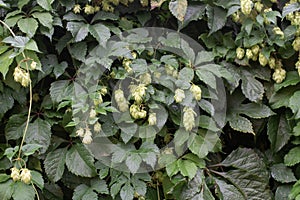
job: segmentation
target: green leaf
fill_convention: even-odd
[[[270,103],[272,108],[276,109],[282,107],[289,107],[290,100],[291,96],[299,89],[296,87],[291,87],[293,86],[285,88],[284,88],[279,91],[278,92],[273,94],[270,99],[269,102]]]
[[[199,51],[201,52],[198,52],[197,57],[196,55],[195,65],[198,66],[200,65],[201,66],[200,64],[204,64],[208,62],[212,62],[214,60],[214,56],[212,52],[203,51]]]
[[[70,51],[69,49],[71,56],[72,54],[72,57],[78,60],[83,61],[85,60],[85,58],[87,51],[87,46],[86,42],[80,42],[78,43],[77,43],[71,46]]]
[[[215,7],[217,6],[211,7],[213,6],[207,6],[206,8],[207,10],[206,15],[207,13],[208,21],[208,26],[210,30],[209,34],[211,34],[219,30],[224,27],[225,23],[226,23],[227,17],[226,18],[227,13],[225,9],[223,9],[220,7]]]
[[[179,23],[179,30],[183,29],[185,27],[192,21],[196,21],[202,18],[205,13],[205,9],[206,5],[204,4],[200,5],[192,4],[193,5],[188,5],[187,8],[186,13],[184,17],[184,21],[181,23]]]
[[[10,50],[0,55],[0,72],[2,73],[4,80],[6,76],[6,75],[9,70],[9,67],[12,63],[14,59],[12,58],[14,57],[11,57],[13,53],[13,50]]]
[[[136,153],[130,153],[126,160],[126,165],[130,171],[130,172],[134,174],[135,173],[137,172],[140,167],[140,165],[142,161],[142,159],[140,155]]]
[[[41,53],[39,50],[37,45],[35,41],[31,39],[31,40],[28,41],[28,43],[26,43],[25,48],[27,50],[35,51],[36,52]]]
[[[38,22],[33,18],[23,18],[25,19],[20,19],[17,24],[18,24],[19,29],[24,33],[26,33],[30,38],[34,36],[36,31],[38,27]]]
[[[44,146],[37,144],[27,144],[23,146],[22,149],[22,153],[26,156],[28,156],[33,154],[40,148]]]
[[[297,3],[287,4],[289,5],[284,6],[282,12],[282,16],[283,18],[290,13],[300,10],[300,5],[297,1]]]
[[[169,177],[172,178],[172,176],[176,175],[179,171],[178,162],[176,161],[172,163],[167,165],[166,167],[166,171]]]
[[[107,42],[111,35],[110,33],[110,29],[104,25],[100,23],[99,23],[89,26],[89,31],[94,38],[98,41],[100,45],[105,46],[106,46],[106,42]]]
[[[8,180],[8,181],[0,183],[0,197],[4,200],[10,200],[13,193],[13,182],[12,180]]]
[[[31,170],[32,182],[42,190],[44,187],[44,181],[42,176],[39,172]]]
[[[278,116],[274,116],[270,117],[268,123],[267,128],[268,126],[267,132],[269,140],[271,144],[271,148],[274,153],[275,153],[281,150],[288,142],[290,138],[291,129],[288,123],[288,120],[286,116],[285,115],[282,115]]]
[[[33,15],[32,16],[38,20],[41,24],[49,29],[53,28],[52,27],[53,21],[53,16],[48,12],[35,12],[31,14]]]
[[[131,187],[130,183],[126,183],[122,188],[120,192],[121,199],[124,200],[129,200],[134,199],[134,190],[132,186]]]
[[[32,186],[30,185],[28,185],[22,182],[15,182],[13,188],[14,186],[14,191],[12,196],[14,200],[31,200],[35,199],[35,192]]]
[[[275,195],[275,200],[279,200],[288,199],[288,197],[291,191],[292,187],[293,186],[287,185],[280,185],[282,186],[277,187]]]
[[[63,193],[61,189],[58,185],[51,183],[53,184],[45,183],[45,187],[43,191],[44,196],[46,196],[48,200],[63,200]]]
[[[98,200],[98,195],[90,188],[84,184],[80,184],[82,185],[77,186],[74,191],[74,193],[72,199],[73,200]]]
[[[234,167],[235,169],[230,170],[226,172],[222,172],[217,174],[222,176],[226,179],[235,187],[240,191],[243,196],[245,200],[271,200],[272,198],[271,192],[269,188],[269,174],[267,170],[266,166],[262,159],[257,155],[253,149],[239,148],[233,152],[220,164],[229,167]]]
[[[264,88],[261,82],[252,77],[254,76],[253,75],[246,71],[243,72],[242,81],[243,79],[241,87],[243,93],[250,101],[257,102],[261,100],[262,100],[264,92]]]
[[[6,139],[9,140],[14,140],[18,139],[22,137],[26,122],[26,118],[27,119],[23,114],[18,114],[20,115],[12,115],[9,119],[7,125],[6,123],[5,131]]]
[[[296,147],[295,147],[291,149],[288,153],[288,154],[285,155],[284,159],[284,163],[288,166],[293,166],[299,163],[300,163],[300,146]]]
[[[14,148],[10,147],[10,148],[5,149],[4,155],[11,161],[12,161],[12,158],[16,155],[19,150],[19,146],[15,146]]]
[[[238,189],[239,188],[234,187],[233,185],[229,184],[222,180],[216,178],[215,180],[217,184],[223,198],[221,199],[226,200],[233,200],[237,199],[242,200],[246,200],[243,195]]]
[[[66,158],[66,164],[68,168],[73,174],[84,177],[92,177],[96,175],[95,172],[94,160],[92,155],[90,153],[85,147],[84,145],[80,144],[76,144],[71,147],[71,149],[67,151]]]
[[[250,133],[255,134],[253,128],[252,124],[250,120],[244,117],[236,115],[232,115],[228,117],[229,124],[231,128],[237,131],[239,131],[245,133]]]
[[[51,85],[50,90],[50,94],[52,101],[56,102],[60,102],[66,97],[65,95],[67,94],[65,94],[69,84],[69,81],[67,80],[58,80],[60,81],[52,82]]]
[[[242,104],[239,106],[233,109],[232,111],[242,114],[246,115],[252,118],[258,119],[270,117],[270,116],[275,114],[269,107],[263,104],[249,103],[247,104]]]
[[[1,183],[5,182],[11,178],[9,175],[5,174],[0,174],[0,183]]]
[[[185,160],[181,159],[177,161],[177,163],[180,173],[184,176],[186,176],[190,178],[191,179],[193,179],[195,176],[197,172],[197,168],[198,169],[195,163],[189,160]]]
[[[194,77],[194,70],[190,68],[186,67],[182,69],[181,69],[179,73],[179,79],[183,80],[187,82],[193,81],[192,80]]]
[[[41,151],[40,149],[41,154],[45,153],[48,148],[50,144],[51,136],[52,132],[51,131],[51,125],[45,120],[39,118],[34,121],[34,122],[29,124],[29,128],[27,134],[27,136],[25,140],[27,144],[37,144],[42,146]]]
[[[294,174],[291,169],[285,166],[284,164],[280,163],[281,164],[276,164],[271,167],[271,174],[274,179],[279,182],[284,183],[288,183],[297,181],[297,180],[294,175]]]
[[[92,180],[91,183],[91,189],[95,190],[96,191],[101,194],[109,194],[109,192],[106,182],[104,180],[100,180],[96,179],[98,180]]]
[[[296,123],[298,124],[293,128],[293,135],[296,136],[300,136],[300,122]]]
[[[45,171],[47,175],[51,181],[56,182],[61,179],[64,172],[66,159],[67,148],[60,148],[48,153],[45,159],[44,163]]]
[[[65,71],[68,66],[67,62],[64,61],[62,62],[61,63],[56,65],[53,70],[54,76],[55,74],[56,79],[62,75]]]
[[[187,131],[183,128],[178,129],[175,133],[174,138],[175,147],[176,146],[180,147],[181,146],[189,139],[189,135],[190,135],[188,131]]]
[[[295,71],[291,71],[286,73],[286,77],[284,81],[283,82],[278,84],[274,84],[274,87],[275,91],[279,91],[281,89],[286,87],[291,86],[297,85],[300,81],[298,73]]]
[[[296,91],[290,99],[289,102],[289,106],[292,110],[295,115],[295,118],[298,119],[300,118],[300,101],[299,103],[300,95],[300,91],[297,91],[297,93]]]
[[[18,7],[21,11],[23,7],[23,6],[29,3],[30,0],[19,0],[18,3]]]
[[[186,15],[188,3],[187,0],[174,0],[169,3],[169,9],[173,15],[174,16],[180,21],[184,21],[185,13]]]
[[[51,4],[55,1],[53,0],[37,0],[38,5],[39,5],[43,8],[48,11],[52,10]]]

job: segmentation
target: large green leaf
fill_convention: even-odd
[[[19,29],[24,33],[26,33],[29,37],[33,37],[34,36],[36,31],[38,27],[38,22],[33,18],[23,18],[25,19],[20,19],[17,24],[18,24]]]
[[[246,200],[241,192],[233,185],[229,184],[222,180],[216,178],[215,180],[217,184],[223,198],[221,199],[226,200],[236,200],[234,199],[242,200]]]
[[[284,159],[284,163],[288,166],[293,166],[299,163],[300,163],[300,146],[296,147],[295,147],[288,152],[289,153],[285,155]]]
[[[188,4],[187,0],[174,0],[169,3],[169,9],[174,16],[180,21],[184,21],[184,19],[187,9]]]
[[[106,44],[106,43],[110,37],[111,33],[110,35],[110,29],[104,25],[99,23],[89,26],[89,31],[94,38],[98,41],[100,45],[105,46]]]
[[[141,156],[137,153],[130,153],[126,160],[126,164],[131,173],[136,173],[140,167],[140,165],[142,161],[142,160]]]
[[[281,89],[286,87],[291,86],[297,85],[300,81],[298,73],[295,71],[291,71],[286,73],[286,77],[284,81],[282,83],[276,84],[274,86],[275,91],[279,91]]]
[[[229,115],[228,118],[229,124],[231,128],[237,131],[246,133],[250,133],[254,134],[254,132],[252,124],[250,120],[244,117],[236,115]]]
[[[37,3],[43,8],[48,11],[52,10],[52,6],[50,5],[55,1],[53,0],[37,0]]]
[[[42,146],[42,147],[40,151],[42,154],[45,153],[48,148],[50,144],[51,136],[52,132],[51,131],[51,127],[50,123],[45,120],[39,118],[34,121],[34,122],[29,124],[29,126],[25,141],[26,141],[27,144],[38,144]]]
[[[69,81],[67,80],[58,80],[60,81],[53,82],[51,85],[50,90],[50,94],[52,101],[57,102],[61,102],[65,97],[66,99],[66,91],[68,87],[69,83]]]
[[[53,20],[53,16],[48,12],[36,12],[32,13],[32,16],[38,20],[42,25],[50,29],[52,26]]]
[[[7,125],[6,123],[5,131],[6,139],[9,140],[15,140],[21,138],[23,134],[26,122],[27,117],[22,114],[12,115],[9,119]]]
[[[6,75],[9,70],[9,67],[12,63],[14,59],[11,56],[13,52],[13,50],[10,50],[0,55],[0,72],[2,73],[4,80],[6,76]]]
[[[269,140],[271,143],[271,148],[274,153],[275,153],[282,149],[288,142],[290,138],[291,134],[291,129],[288,122],[287,116],[283,115],[275,116],[273,116],[269,118],[268,124],[267,128],[268,126],[267,132]]]
[[[44,196],[46,196],[48,200],[63,200],[63,193],[61,189],[58,185],[52,183],[52,184],[47,183],[46,182],[45,187],[43,191]]]
[[[282,185],[278,187],[277,188],[275,194],[275,200],[279,200],[288,199],[289,194],[290,194],[292,187],[291,185]]]
[[[298,119],[300,118],[300,101],[299,103],[300,95],[300,91],[297,91],[297,93],[296,91],[290,99],[289,102],[289,106],[292,110],[295,115],[295,118]]]
[[[236,168],[225,172],[217,173],[222,176],[226,179],[235,187],[240,191],[243,196],[245,200],[272,200],[271,192],[269,189],[269,174],[266,168],[266,166],[262,159],[256,154],[254,150],[250,149],[243,148],[239,148],[231,153],[221,164],[227,167],[231,167]]]
[[[195,163],[189,160],[185,160],[181,159],[177,161],[177,163],[180,173],[184,176],[190,177],[189,178],[189,179],[193,179],[195,176],[197,172],[197,167]]]
[[[68,168],[73,174],[84,177],[91,177],[95,176],[95,172],[94,159],[90,152],[86,149],[84,145],[80,144],[76,144],[71,147],[71,149],[67,151],[66,158],[66,164]]]
[[[122,188],[120,192],[121,199],[124,200],[129,200],[134,199],[134,188],[129,184],[131,183],[126,183]]]
[[[10,200],[13,193],[13,182],[12,180],[8,180],[8,181],[0,183],[0,197],[4,200]]]
[[[48,153],[45,159],[44,163],[45,171],[47,175],[50,179],[51,181],[56,182],[61,179],[65,168],[66,156],[67,148],[62,148],[64,149],[59,148],[61,149],[55,149],[57,150]]]
[[[35,191],[31,185],[28,185],[22,182],[15,182],[13,188],[14,186],[14,191],[12,196],[14,200],[31,200],[35,199]]]
[[[83,184],[79,185],[79,186],[75,188],[74,193],[72,199],[73,200],[98,200],[98,195],[90,188],[84,184]]]
[[[281,164],[276,164],[271,167],[271,174],[274,179],[279,182],[284,183],[288,183],[297,181],[297,180],[294,175],[294,174],[291,169],[285,166],[284,164],[280,163]]]
[[[206,15],[207,13],[208,21],[208,26],[210,30],[210,34],[211,34],[219,30],[224,27],[225,23],[226,23],[227,17],[226,18],[227,13],[226,10],[220,7],[215,7],[217,6],[211,7],[213,6],[207,6],[206,8],[207,10]]]
[[[44,187],[44,181],[42,176],[41,173],[37,172],[38,171],[31,170],[31,176],[32,176],[31,178],[32,182],[42,190]]]

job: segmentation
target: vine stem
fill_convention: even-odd
[[[29,106],[28,111],[26,124],[24,129],[22,139],[19,150],[17,159],[15,160],[20,160],[24,162],[25,162],[22,158],[21,157],[22,148],[24,144],[25,140],[29,125],[31,112],[32,110],[32,87],[31,80],[30,78],[29,85]],[[16,37],[15,33],[13,31],[4,21],[0,20],[0,23],[4,25],[9,31],[14,38]],[[38,200],[40,200],[38,192],[36,188],[32,182],[32,186],[36,194]],[[27,62],[25,62],[26,68],[27,73],[29,73],[29,67]],[[22,52],[22,55],[25,60],[26,58],[26,56],[24,52]],[[25,163],[25,167],[26,167],[26,163]]]

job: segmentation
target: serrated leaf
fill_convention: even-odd
[[[300,163],[300,146],[296,147],[295,147],[291,149],[288,153],[288,154],[285,155],[284,159],[284,163],[288,166],[293,166],[299,163]]]
[[[293,172],[292,169],[289,168],[284,165],[285,164],[279,163],[281,164],[276,164],[271,167],[271,174],[274,179],[279,182],[284,183],[289,183],[297,181],[296,177],[295,177]]]
[[[106,182],[103,180],[92,180],[91,183],[91,189],[95,190],[96,191],[101,194],[109,194],[109,192]]]
[[[12,196],[14,200],[31,200],[35,199],[35,192],[32,186],[30,185],[28,185],[22,182],[15,182],[13,186],[14,191]]]
[[[275,91],[279,91],[281,89],[286,87],[291,86],[297,85],[300,81],[298,73],[295,71],[291,71],[286,73],[286,77],[284,81],[283,82],[278,84],[274,84],[274,87]]]
[[[50,5],[55,1],[53,0],[37,0],[37,3],[43,8],[48,11],[52,10],[52,6]]]
[[[41,53],[38,48],[37,43],[32,39],[30,40],[29,40],[26,44],[24,48],[27,50],[34,51],[40,53]]]
[[[267,132],[269,140],[271,144],[271,148],[274,153],[278,152],[280,150],[287,144],[289,140],[291,135],[290,136],[291,129],[288,123],[288,121],[285,115],[281,115],[279,116],[274,116],[270,117],[268,123],[267,128],[268,126]]]
[[[42,176],[39,172],[31,170],[32,182],[42,190],[43,190],[44,186],[44,181]]]
[[[292,187],[293,186],[287,185],[282,185],[278,187],[277,188],[275,194],[275,200],[279,200],[288,199],[288,197],[291,191]]]
[[[104,25],[100,23],[99,23],[89,26],[89,31],[91,34],[99,43],[101,45],[104,47],[106,46],[106,42],[107,42],[111,35],[110,33],[110,29]]]
[[[51,181],[56,182],[61,179],[64,172],[66,159],[67,148],[62,148],[64,149],[57,149],[53,151],[48,153],[45,159],[44,163],[45,171],[47,175]]]
[[[226,200],[232,200],[236,199],[241,200],[247,200],[243,195],[238,189],[239,188],[234,187],[233,185],[229,184],[222,180],[216,179],[215,180],[218,186],[220,191],[223,198],[221,199]]]
[[[252,124],[250,120],[244,117],[236,115],[231,115],[229,118],[229,124],[231,128],[237,131],[243,132],[246,133],[250,133],[255,134],[253,128]]]
[[[33,154],[40,148],[44,146],[37,144],[25,144],[22,148],[22,153],[26,156],[28,156]]]
[[[60,77],[65,71],[68,66],[68,63],[64,61],[59,64],[55,66],[54,67],[53,72],[56,78]]]
[[[191,179],[193,179],[195,176],[197,172],[197,168],[198,169],[195,163],[189,160],[183,160],[181,159],[177,161],[177,163],[180,173],[184,176],[186,176],[190,178]]]
[[[132,186],[131,187],[130,183],[126,183],[122,188],[120,192],[121,199],[124,200],[130,200],[134,198],[134,190]]]
[[[205,9],[206,5],[205,4],[201,5],[196,5],[192,4],[187,6],[186,13],[184,17],[184,21],[181,23],[179,23],[179,30],[184,28],[185,27],[192,21],[196,21],[202,18],[205,13]]]
[[[41,24],[49,29],[52,28],[53,18],[53,16],[48,12],[36,12],[32,13],[32,16],[38,20]]]
[[[52,133],[51,131],[51,127],[50,123],[45,120],[39,118],[34,121],[34,122],[29,124],[29,127],[27,132],[27,136],[25,140],[27,144],[37,144],[42,146],[41,151],[40,149],[41,154],[45,153],[48,148],[49,147]]]
[[[18,24],[19,29],[24,33],[26,33],[30,38],[34,36],[36,31],[38,27],[38,22],[33,18],[22,18],[24,19],[20,19],[17,24]]]
[[[87,149],[81,144],[76,144],[71,147],[71,149],[67,151],[66,158],[66,164],[68,168],[73,174],[84,177],[91,177],[95,176],[95,172],[94,161],[93,157]]]
[[[188,4],[187,0],[175,0],[174,2],[174,0],[169,3],[169,9],[173,15],[174,16],[180,21],[184,21],[184,19],[187,9]]]
[[[282,16],[283,18],[290,13],[300,10],[300,5],[297,1],[296,3],[289,4],[283,7],[282,14]]]
[[[246,115],[252,118],[258,119],[270,117],[270,116],[275,114],[269,107],[263,104],[249,103],[247,104],[242,104],[236,108],[233,109],[234,112]]]
[[[10,200],[13,193],[13,182],[12,180],[8,180],[8,181],[1,183],[0,184],[0,197],[4,200]]]
[[[48,199],[49,200],[63,200],[63,193],[61,189],[58,185],[54,184],[45,183],[45,187],[43,191],[43,193]]]
[[[23,6],[29,3],[30,0],[19,0],[18,3],[18,7],[21,11],[23,7]],[[2,1],[1,0],[1,2],[2,2]]]
[[[295,115],[295,118],[298,119],[300,118],[300,101],[299,103],[300,95],[300,91],[296,91],[298,92],[295,92],[292,96],[289,101],[289,106],[292,110]]]
[[[13,50],[10,50],[0,55],[0,73],[2,73],[4,79],[5,79],[6,75],[9,70],[9,67],[12,63],[14,59],[10,56],[13,54]]]
[[[172,178],[172,176],[176,175],[179,171],[178,165],[176,160],[175,162],[172,163],[167,165],[166,167],[166,171],[169,177]]]
[[[78,186],[77,186],[74,191],[74,193],[72,199],[73,200],[98,200],[98,196],[92,189],[87,186],[83,184],[82,184]]]
[[[18,139],[22,137],[25,126],[26,121],[26,117],[22,114],[18,115],[12,115],[9,119],[7,125],[6,123],[5,131],[6,139],[9,140],[14,140]]]
[[[11,178],[9,175],[5,174],[0,174],[0,183],[1,183],[5,182]]]
[[[66,27],[68,31],[70,31],[75,40],[75,42],[78,42],[84,39],[88,34],[88,27],[89,25],[82,22],[68,22]],[[80,35],[79,33],[80,30]]]
[[[227,17],[226,18],[227,13],[226,10],[225,10],[220,7],[215,7],[217,6],[211,7],[213,6],[207,6],[206,8],[207,10],[206,15],[207,13],[208,21],[208,26],[210,30],[209,34],[211,34],[219,30],[224,27],[225,23],[226,23]]]
[[[67,80],[58,80],[60,81],[52,82],[51,84],[50,91],[50,95],[53,102],[61,102],[65,97],[65,92],[69,84],[69,81]]]
[[[71,46],[70,51],[69,49],[71,56],[72,54],[72,57],[78,60],[83,62],[85,59],[85,58],[87,51],[87,46],[86,42],[80,42],[78,43],[77,43]]]
[[[244,74],[242,78],[242,84],[241,86],[243,94],[251,101],[256,102],[262,100],[264,92],[264,88],[261,82],[252,77],[254,76],[248,72],[244,71]]]
[[[140,155],[136,153],[130,153],[126,160],[126,165],[130,171],[130,172],[134,174],[135,173],[137,172],[140,167],[140,165],[142,161],[142,159]]]

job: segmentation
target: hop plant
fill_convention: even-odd
[[[157,122],[156,113],[150,113],[148,119],[149,126],[150,125],[156,125]]]
[[[176,102],[177,103],[181,103],[185,97],[185,94],[183,90],[181,89],[176,89],[175,92],[174,98]]]
[[[195,126],[195,118],[196,114],[192,108],[190,107],[185,107],[183,110],[183,126],[185,127],[186,131],[191,131]]]
[[[141,103],[143,99],[144,95],[145,97],[147,86],[146,88],[145,84],[139,84],[138,86],[134,88],[134,90],[132,94],[133,97],[136,102],[137,103]]]
[[[82,142],[84,144],[91,144],[93,140],[92,137],[92,133],[88,127],[85,129],[85,131]]]
[[[101,124],[98,122],[97,121],[94,125],[94,129],[95,133],[100,133],[100,132],[102,129]]]
[[[295,51],[299,51],[300,49],[300,37],[296,37],[292,44],[293,47]]]
[[[31,171],[28,169],[27,168],[23,168],[22,170],[21,168],[21,175],[20,173],[21,181],[24,182],[26,184],[30,184],[31,182]]]
[[[282,30],[278,27],[274,27],[273,30],[273,32],[277,35],[279,35],[282,40],[284,38],[284,34]]]
[[[151,75],[148,73],[146,73],[142,75],[139,77],[139,79],[143,84],[148,85],[152,82]]]
[[[124,112],[128,110],[128,103],[124,96],[124,94],[122,90],[120,89],[119,89],[115,91],[115,95],[114,95],[116,103],[117,103],[118,107],[121,112]]]
[[[253,2],[250,0],[240,0],[241,10],[243,14],[248,15],[250,14],[252,10]]]
[[[81,6],[78,4],[76,4],[73,8],[73,12],[76,14],[80,13],[81,9]]]
[[[237,23],[238,22],[240,21],[240,12],[236,12],[231,15],[233,16],[231,16],[233,21]]]
[[[20,170],[15,167],[14,167],[10,169],[11,171],[11,178],[12,178],[14,182],[19,181],[21,177],[20,176]]]
[[[286,72],[285,70],[281,68],[279,68],[275,69],[275,70],[272,77],[273,79],[276,83],[280,83],[284,80],[286,76]]]
[[[236,55],[238,59],[243,59],[243,58],[245,54],[245,50],[243,48],[239,47],[236,49]]]
[[[95,97],[95,99],[93,99],[94,105],[96,106],[102,103],[103,103],[103,100],[102,96],[101,91],[97,93]]]
[[[276,65],[276,59],[274,57],[270,57],[269,61],[268,62],[269,66],[271,69],[275,69]]]
[[[89,114],[90,119],[91,118],[95,118],[97,114],[95,110],[96,109],[91,109],[90,113]]]
[[[259,1],[255,3],[254,6],[255,10],[259,13],[261,12],[264,6],[261,2],[259,2]]]
[[[260,52],[259,55],[259,62],[261,66],[266,66],[268,63],[268,59],[263,55],[264,54]]]
[[[35,70],[37,66],[37,63],[34,61],[32,61],[30,65],[30,69],[33,70]]]
[[[194,97],[197,101],[200,101],[201,100],[202,92],[201,88],[199,86],[192,84],[191,88],[190,86],[190,91],[191,91]]]
[[[15,81],[20,83],[23,87],[28,87],[29,84],[31,80],[30,81],[30,77],[29,73],[22,69],[18,66],[14,69],[14,71],[13,76]]]
[[[131,116],[135,119],[141,119],[146,117],[147,116],[147,112],[144,110],[140,108],[140,105],[132,104],[130,107],[130,112]]]
[[[83,128],[79,128],[76,132],[76,135],[80,137],[84,137],[85,132]]]
[[[100,94],[104,96],[106,95],[108,91],[107,92],[107,87],[102,87],[100,90]]]
[[[252,50],[251,49],[247,49],[246,52],[246,56],[248,59],[252,59],[254,55],[253,54]]]
[[[260,48],[259,45],[255,45],[251,47],[251,50],[254,56],[257,56],[259,53]]]
[[[86,4],[84,8],[84,13],[88,15],[96,13],[95,12],[95,11],[94,7],[88,4]]]

